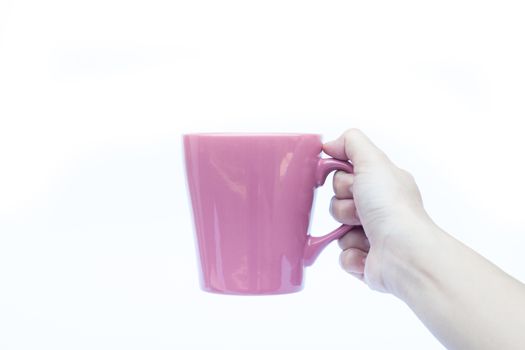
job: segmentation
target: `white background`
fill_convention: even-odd
[[[442,349],[438,343],[403,303],[391,296],[373,292],[338,268],[338,247],[332,244],[307,272],[305,290],[298,294],[266,297],[236,297],[207,294],[199,290],[191,220],[185,186],[180,134],[195,131],[286,131],[323,133],[325,140],[336,137],[348,127],[360,127],[399,164],[412,172],[420,185],[428,211],[441,226],[515,276],[525,281],[524,157],[525,77],[525,12],[519,1],[228,1],[126,0],[58,1],[0,0],[0,349],[264,349],[271,348],[332,349]],[[326,212],[331,193],[329,184],[318,192],[311,232],[324,233],[336,225]]]

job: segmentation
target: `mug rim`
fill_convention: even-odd
[[[209,137],[293,137],[310,136],[321,137],[321,134],[313,133],[304,133],[282,132],[198,132],[196,133],[186,133],[182,135],[185,137],[195,136],[204,137],[202,136]]]

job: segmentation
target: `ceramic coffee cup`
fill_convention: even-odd
[[[348,232],[351,227],[344,225],[323,236],[315,237],[308,234],[308,229],[315,188],[321,186],[330,172],[337,170],[352,172],[352,165],[344,161],[320,157],[322,147],[321,136],[316,134],[264,134],[204,133],[183,135],[188,187],[191,199],[200,266],[200,281],[202,289],[209,292],[245,295],[290,293],[302,290],[304,267],[312,264],[320,252],[327,244]]]

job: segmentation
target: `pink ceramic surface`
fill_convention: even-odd
[[[227,134],[184,134],[184,143],[187,177],[193,212],[201,272],[201,289],[211,292],[233,294],[274,294],[295,292],[303,288],[303,271],[305,266],[311,265],[324,247],[347,232],[351,228],[343,225],[325,236],[315,237],[307,235],[315,188],[323,184],[328,174],[334,170],[353,171],[350,163],[328,158],[319,158],[322,147],[320,134]]]

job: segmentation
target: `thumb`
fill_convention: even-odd
[[[387,158],[385,154],[376,146],[371,141],[363,132],[358,129],[352,128],[343,133],[338,139],[325,143],[323,149],[325,153],[335,158],[343,160],[350,160],[353,164],[353,165],[358,167],[368,163],[384,162]]]

